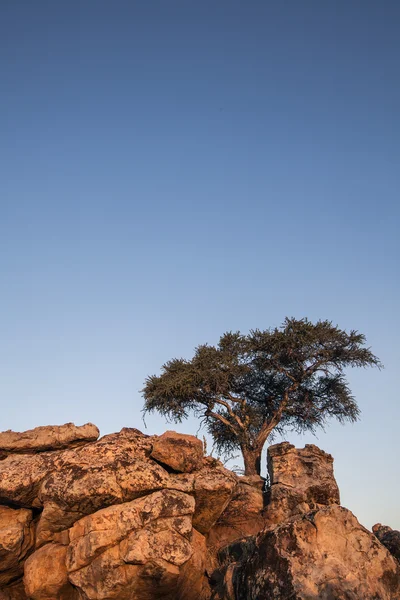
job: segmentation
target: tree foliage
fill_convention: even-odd
[[[173,359],[164,364],[160,375],[147,377],[143,393],[145,399],[144,412],[157,411],[172,421],[180,422],[192,413],[202,418],[218,449],[225,452],[240,448],[244,456],[246,473],[250,474],[258,472],[262,448],[270,434],[290,429],[299,432],[309,430],[313,432],[333,417],[341,422],[358,420],[359,409],[351,393],[345,374],[345,368],[352,367],[382,366],[379,360],[365,345],[365,336],[353,330],[348,333],[326,320],[313,323],[306,319],[287,318],[281,327],[261,331],[257,329],[246,335],[230,332],[223,334],[217,346],[204,344],[197,347],[191,360]]]

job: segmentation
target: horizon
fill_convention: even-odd
[[[103,435],[127,426],[157,434],[167,429],[196,434],[200,421],[192,418],[176,426],[153,414],[142,421],[143,381],[173,357],[190,358],[198,344],[216,344],[223,332],[280,326],[285,317],[328,319],[343,329],[360,331],[386,368],[347,370],[350,387],[362,412],[359,422],[343,426],[334,422],[316,436],[288,434],[285,438],[299,448],[311,442],[333,455],[335,472],[343,502],[368,529],[378,522],[400,530],[398,465],[400,406],[397,396],[399,280],[398,276],[400,152],[399,4],[392,1],[323,5],[315,0],[275,5],[261,0],[190,3],[179,0],[133,3],[122,0],[112,6],[104,0],[55,4],[23,1],[0,6],[0,33],[2,78],[0,159],[2,164],[0,233],[2,364],[0,383],[3,413],[1,430],[24,431],[41,425],[94,422]]]

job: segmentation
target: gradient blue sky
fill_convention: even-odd
[[[45,424],[94,421],[104,434],[128,426],[142,428],[140,390],[147,375],[157,372],[162,363],[175,356],[189,357],[197,343],[215,343],[223,331],[278,326],[286,316],[332,319],[339,327],[359,329],[387,368],[349,373],[350,383],[362,410],[361,422],[344,427],[334,424],[317,438],[287,434],[287,439],[299,445],[312,441],[333,454],[343,502],[368,527],[378,520],[400,529],[399,424],[399,298],[400,68],[400,5],[397,1],[235,0],[64,1],[3,0],[0,5],[0,183],[1,429],[22,430]],[[147,419],[148,433],[161,433],[168,426],[156,416]],[[195,419],[175,428],[196,433]]]

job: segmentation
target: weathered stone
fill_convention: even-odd
[[[209,545],[215,548],[218,548],[231,542],[236,539],[255,534],[261,530],[265,524],[265,519],[263,515],[264,501],[264,496],[263,492],[252,485],[242,483],[242,478],[234,492],[230,501],[225,509],[209,532],[207,540]]]
[[[190,473],[199,469],[203,466],[203,445],[201,441],[194,436],[181,434],[174,431],[168,431],[154,439],[151,457],[155,460],[165,465],[178,472]]]
[[[79,519],[87,514],[78,510],[72,511],[68,510],[68,508],[60,505],[53,501],[46,501],[36,529],[36,548],[42,547],[42,545],[51,541],[60,541],[60,536],[63,535],[68,536],[68,529]]]
[[[194,529],[192,530],[191,543],[193,550],[192,557],[181,567],[177,587],[177,592],[174,600],[209,600],[211,593],[209,582],[206,574],[208,563],[208,553],[205,537]]]
[[[148,437],[136,430],[124,429],[121,433],[107,436],[96,442],[79,449],[65,451],[54,457],[52,469],[47,477],[43,478],[38,494],[40,504],[45,506],[39,523],[37,534],[37,544],[40,545],[55,538],[53,534],[69,527],[83,516],[96,511],[104,507],[129,501],[157,490],[169,487],[169,474],[159,465],[148,459],[152,445]]]
[[[0,600],[28,600],[28,597],[26,595],[24,585],[22,580],[16,580],[11,583],[8,587],[0,590]]]
[[[251,475],[247,476],[241,476],[240,478],[240,482],[255,488],[261,491],[265,491],[266,480],[265,478],[259,475]]]
[[[195,474],[177,473],[169,474],[169,485],[170,489],[173,489],[178,491],[182,491],[186,493],[194,493],[194,488],[196,476]]]
[[[0,506],[0,587],[5,585],[15,580],[23,575],[23,561],[28,554],[33,549],[34,543],[34,529],[31,510],[25,509],[13,509],[8,507]]]
[[[79,596],[68,581],[68,576],[66,566],[66,561],[67,547],[59,544],[47,544],[32,554],[27,560],[25,564],[24,577],[25,588],[27,596],[32,600],[78,600]]]
[[[372,529],[373,532],[379,540],[389,551],[394,557],[400,561],[400,531],[394,530],[388,526],[384,526],[379,523],[374,525]]]
[[[40,507],[41,503],[38,499],[39,488],[43,479],[51,473],[53,466],[53,457],[52,453],[45,453],[36,455],[10,455],[5,459],[0,462],[0,504],[21,506],[22,507]]]
[[[296,517],[316,508],[332,504],[340,504],[339,490],[333,472],[333,460],[332,456],[319,449],[317,446],[308,444],[301,450],[286,442],[268,447],[268,468],[270,480],[270,485],[268,505],[265,512],[266,523],[277,524],[287,521],[290,517]]]
[[[117,544],[128,537],[132,532],[140,531],[155,521],[168,518],[180,519],[194,513],[194,498],[181,492],[163,490],[133,501],[103,509],[78,521],[70,530],[70,543],[67,562],[69,571],[72,572],[89,564],[93,556],[109,547]],[[185,525],[185,532],[190,533],[192,526]],[[171,522],[162,521],[170,526]],[[133,537],[130,546],[132,551]]]
[[[170,490],[164,490],[133,501],[101,510],[77,522],[70,531],[70,542],[66,561],[70,582],[89,598],[115,598],[119,600],[134,598],[175,598],[181,584],[180,568],[191,559],[193,553],[191,517],[194,511],[194,499],[184,493]],[[193,569],[194,580],[203,582],[204,571],[197,573]],[[197,597],[188,595],[188,599]],[[103,575],[99,579],[99,571]]]
[[[68,423],[60,426],[48,426],[40,427],[20,433],[9,430],[0,433],[0,453],[21,453],[25,454],[65,448],[70,447],[74,447],[97,440],[99,434],[99,430],[95,425],[88,423],[82,426],[76,426],[72,423]]]
[[[317,600],[321,599],[330,600],[395,600],[400,598],[400,571],[398,563],[370,532],[361,526],[351,512],[338,506],[333,505],[304,515],[291,523],[284,524],[244,542],[239,556],[232,557],[238,561],[225,570],[225,581],[223,587],[215,597],[233,600]],[[229,548],[225,555],[229,556]]]
[[[215,459],[202,456],[202,443],[196,438],[168,432],[163,437],[147,436],[135,429],[124,429],[119,433],[106,436],[96,441],[64,435],[51,442],[41,435],[42,442],[28,431],[28,445],[0,451],[0,521],[0,600],[207,600],[211,597],[222,600],[318,600],[400,600],[400,566],[375,536],[360,526],[352,514],[338,506],[339,494],[333,475],[332,458],[311,444],[300,451],[287,443],[276,445],[269,449],[270,490],[267,495],[262,493],[263,481],[260,477],[237,477]],[[396,554],[397,532],[381,527],[375,533]]]
[[[161,489],[169,487],[169,474],[154,462],[132,459],[130,464],[113,463],[112,460],[106,462],[100,459],[92,462],[90,466],[68,465],[52,474],[42,485],[39,496],[45,507],[38,529],[38,540],[44,540],[49,539],[47,533],[59,531],[72,525],[76,520],[101,508],[134,499]]]
[[[237,484],[237,477],[222,467],[217,467],[213,470],[210,468],[200,471],[195,479],[194,488],[196,504],[196,508],[193,520],[193,525],[200,533],[204,534],[208,533],[225,509],[231,499]]]

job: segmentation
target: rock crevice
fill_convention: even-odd
[[[238,477],[213,458],[203,456],[203,445],[197,438],[169,431],[160,436],[148,436],[135,429],[124,428],[121,432],[98,438],[98,428],[90,424],[79,427],[69,425],[39,428],[21,434],[6,432],[0,434],[0,600],[254,600],[258,599],[301,600],[400,600],[399,533],[377,524],[373,534],[360,525],[354,515],[340,505],[339,491],[334,477],[332,457],[312,444],[299,449],[286,442],[272,446],[268,449],[269,488],[265,494],[261,478]]]

